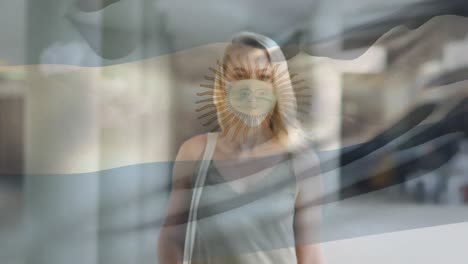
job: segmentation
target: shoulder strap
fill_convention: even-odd
[[[290,148],[289,151],[289,155],[292,165],[293,172],[296,179],[296,199],[299,192],[299,186],[302,182],[304,175],[305,177],[304,173],[314,167],[314,171],[319,170],[319,161],[315,151],[311,146],[296,149]]]
[[[207,171],[215,149],[218,133],[208,133],[207,137],[207,141],[205,149],[198,172],[196,176],[195,183],[192,190],[192,196],[189,213],[187,224],[186,231],[183,262],[185,264],[191,263],[192,254],[196,228],[197,210],[203,186],[205,182]]]
[[[298,179],[299,172],[299,168],[297,166],[297,162],[295,162],[295,155],[294,151],[289,151],[288,155],[291,162],[291,167],[292,165],[293,172],[295,179],[296,186],[295,187],[295,199],[296,201],[299,191],[299,186],[300,182]]]
[[[194,187],[202,187],[204,183],[204,181],[208,168],[213,156],[216,144],[218,134],[216,133],[208,133],[207,137],[207,141],[204,152],[196,179]]]
[[[317,195],[321,195],[323,188],[323,184],[321,180],[320,165],[320,159],[314,147],[308,144],[308,146],[290,151],[291,161],[294,175],[296,178],[296,200],[299,193],[300,187],[302,183],[308,185],[306,188],[312,192],[311,185],[307,184],[312,184],[318,188]]]

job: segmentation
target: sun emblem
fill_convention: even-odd
[[[210,67],[209,69],[215,76],[204,76],[204,79],[211,82],[210,84],[200,84],[203,91],[196,93],[200,100],[196,101],[199,106],[195,111],[201,115],[197,118],[203,121],[203,126],[212,127],[211,131],[222,130],[222,136],[231,135],[232,139],[240,137],[245,140],[250,133],[256,134],[259,130],[271,131],[273,126],[279,129],[289,126],[298,125],[291,120],[295,119],[302,122],[309,112],[311,95],[308,87],[304,86],[304,79],[294,80],[297,74],[289,74],[288,68],[282,69],[280,64],[274,64],[260,65],[257,60],[254,65],[238,58],[235,62],[230,56],[226,56],[226,60],[222,63],[218,60],[216,68]]]

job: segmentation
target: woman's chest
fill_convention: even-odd
[[[235,180],[227,181],[225,180],[218,169],[211,165],[208,171],[204,186],[202,190],[199,205],[199,217],[216,217],[216,221],[227,223],[233,221],[252,221],[256,223],[265,223],[272,220],[291,215],[294,211],[294,207],[296,190],[296,182],[290,167],[290,161],[286,161],[266,170],[262,170],[262,174],[252,175]]]
[[[225,181],[232,181],[247,178],[251,181],[255,181],[257,179],[262,178],[262,175],[269,174],[271,170],[282,164],[287,163],[289,156],[285,153],[273,155],[247,158],[230,157],[221,153],[215,152],[213,159],[210,163],[210,167],[214,169]]]

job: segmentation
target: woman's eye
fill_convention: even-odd
[[[271,79],[271,75],[267,74],[260,74],[259,77],[260,80],[270,80]]]
[[[236,69],[234,76],[237,80],[249,79],[249,75],[247,71],[243,69]]]
[[[235,75],[236,79],[240,80],[243,79],[247,79],[245,74],[241,73],[239,73]]]

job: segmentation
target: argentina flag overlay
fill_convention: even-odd
[[[455,0],[358,0],[224,1],[202,0],[19,0],[0,2],[0,263],[24,264],[231,263],[466,263],[468,235],[468,2]]]

